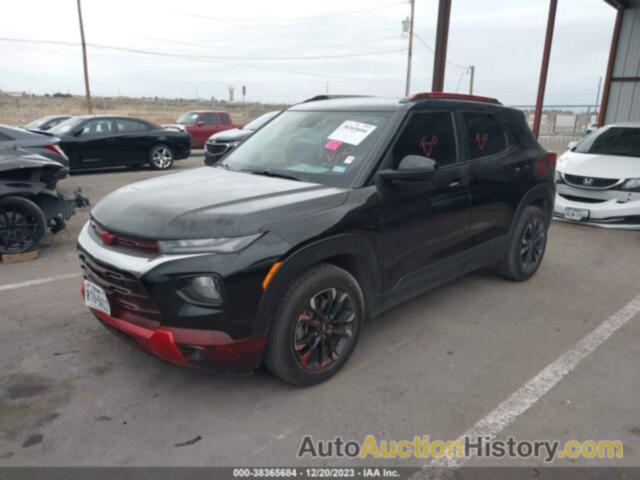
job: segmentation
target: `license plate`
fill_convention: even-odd
[[[105,291],[99,286],[87,280],[84,281],[85,293],[85,302],[86,306],[105,313],[109,315],[111,314],[110,305]]]
[[[590,211],[587,209],[583,209],[568,207],[566,206],[564,215],[566,219],[573,220],[577,220],[577,221],[586,219],[589,217]]]

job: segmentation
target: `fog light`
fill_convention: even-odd
[[[213,303],[221,303],[222,298],[217,280],[214,276],[198,276],[191,279],[190,287],[193,293],[198,297],[206,301]]]

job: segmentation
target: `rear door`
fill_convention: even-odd
[[[490,110],[468,111],[459,112],[464,137],[462,142],[465,149],[465,161],[471,167],[471,203],[470,245],[479,245],[503,236],[507,234],[516,208],[521,197],[528,187],[531,170],[529,159],[517,154],[518,149],[513,139],[498,113]]]
[[[148,161],[153,142],[149,125],[143,122],[134,119],[122,118],[116,118],[113,120],[114,132],[114,138],[111,142],[115,159],[119,164],[140,164]]]
[[[401,282],[413,290],[412,284],[417,284],[415,290],[419,290],[420,285],[427,287],[424,279],[431,267],[450,259],[464,250],[464,243],[467,238],[470,219],[470,197],[468,187],[469,165],[459,162],[459,156],[454,115],[451,111],[419,111],[411,114],[392,150],[394,169],[406,155],[418,155],[431,158],[437,162],[437,168],[431,180],[398,182],[384,186],[381,203],[383,245],[387,288],[392,288]]]

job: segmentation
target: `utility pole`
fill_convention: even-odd
[[[450,22],[451,4],[453,0],[439,0],[436,33],[436,39],[434,57],[434,63],[432,85],[432,92],[442,92],[444,87],[445,74],[447,53],[448,37]]]
[[[410,92],[412,61],[413,39],[414,26],[415,6],[415,0],[409,0],[411,5],[411,10],[409,24],[408,54],[407,61],[407,71],[405,91],[405,96],[409,96]]]
[[[541,122],[549,65],[557,8],[557,0],[550,0],[545,39],[542,62],[535,109],[534,113],[533,132],[535,137],[538,138],[540,133]]]
[[[473,95],[474,88],[474,84],[475,66],[473,65],[472,64],[469,68],[470,77],[469,92],[470,95]]]
[[[595,104],[595,109],[596,113],[598,112],[598,108],[600,97],[601,88],[602,82],[602,77],[599,77],[596,99]]]
[[[81,38],[82,49],[83,55],[84,77],[85,86],[86,100],[88,112],[90,115],[92,112],[92,106],[89,79],[88,69],[87,54],[85,38],[81,5],[81,0],[77,0],[77,7],[78,13]]]

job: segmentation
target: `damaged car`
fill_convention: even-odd
[[[36,249],[48,230],[55,234],[64,229],[67,221],[75,212],[75,207],[83,207],[89,204],[88,199],[82,196],[78,189],[70,199],[56,190],[61,170],[66,169],[63,165],[52,160],[19,148],[0,148],[0,254],[17,254]]]

